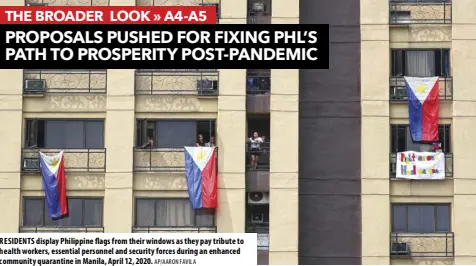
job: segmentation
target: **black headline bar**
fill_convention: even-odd
[[[217,24],[217,25],[82,25],[1,25],[1,40],[4,48],[0,58],[3,69],[145,69],[167,68],[208,69],[327,69],[329,65],[329,25],[294,24],[248,25]]]

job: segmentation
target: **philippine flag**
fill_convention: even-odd
[[[191,203],[193,209],[208,208],[217,208],[217,186],[216,147],[185,147],[185,168],[187,181],[188,191]]]
[[[64,164],[64,159],[63,150],[59,154],[52,156],[47,156],[41,152],[39,153],[41,172],[42,170],[42,177],[45,194],[46,202],[48,209],[49,217],[54,219],[58,219],[68,214],[68,209],[66,193],[66,184]]]
[[[408,99],[410,132],[414,142],[433,142],[438,141],[438,122],[439,100],[439,77],[405,77],[405,82],[407,90]]]

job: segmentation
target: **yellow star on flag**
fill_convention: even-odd
[[[51,161],[51,165],[52,167],[56,167],[59,162],[59,159],[55,159]]]
[[[203,151],[201,151],[197,153],[195,157],[196,160],[201,161],[199,160],[203,160],[205,159],[205,155]]]
[[[426,91],[426,86],[422,84],[419,84],[416,89],[417,89],[417,92],[421,93],[425,93]]]

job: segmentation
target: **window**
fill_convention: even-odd
[[[143,119],[145,120],[137,120],[136,147],[141,147],[147,143],[147,138],[150,137],[154,138],[155,147],[160,148],[182,148],[185,146],[195,146],[198,134],[202,134],[206,142],[210,141],[210,137],[214,137],[216,132],[215,124],[215,120],[158,120],[154,121]]]
[[[248,94],[265,94],[270,92],[271,84],[270,78],[270,74],[271,70],[269,69],[248,69],[246,74],[247,80],[247,85],[246,89]]]
[[[58,227],[66,226],[71,227],[87,227],[102,226],[103,222],[103,200],[95,198],[68,198],[69,216],[59,220],[52,220],[48,215],[48,210],[44,198],[30,198],[24,198],[23,217],[23,226],[35,226]]]
[[[450,232],[450,222],[451,218],[450,211],[450,204],[429,204],[425,205],[421,204],[392,204],[392,232],[396,233],[400,232],[419,233],[448,232]]]
[[[201,227],[214,226],[215,222],[215,214],[214,209],[206,209],[192,210],[189,199],[136,199],[136,211],[135,226],[140,227],[172,227],[176,226],[191,227]]]
[[[413,50],[391,49],[391,76],[412,76],[416,77],[437,76],[441,76],[443,77],[450,76],[450,54],[449,49],[425,50]]]
[[[391,125],[391,152],[393,153],[413,150],[414,151],[430,151],[433,145],[429,144],[414,143],[411,137],[409,129],[409,125]],[[443,152],[448,153],[451,151],[450,146],[451,139],[450,132],[450,125],[439,125],[439,139]]]
[[[248,16],[267,16],[271,15],[271,0],[248,0]]]
[[[98,120],[44,120],[34,119],[32,120],[27,120],[26,123],[25,146],[28,148],[54,148],[69,149],[82,148],[87,149],[104,148],[104,121]]]

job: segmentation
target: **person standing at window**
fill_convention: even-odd
[[[215,141],[215,137],[211,136],[213,137],[210,137],[210,141],[207,143],[206,144],[207,147],[216,147]]]
[[[249,138],[248,141],[250,144],[251,165],[251,170],[256,170],[257,168],[257,163],[259,159],[259,156],[261,152],[260,144],[264,142],[257,132],[254,132],[252,137]]]
[[[196,144],[197,147],[205,147],[206,145],[206,143],[204,139],[202,134],[199,134],[198,137],[198,142]]]
[[[148,136],[148,138],[146,144],[143,145],[142,148],[154,148],[154,141],[152,136]]]

